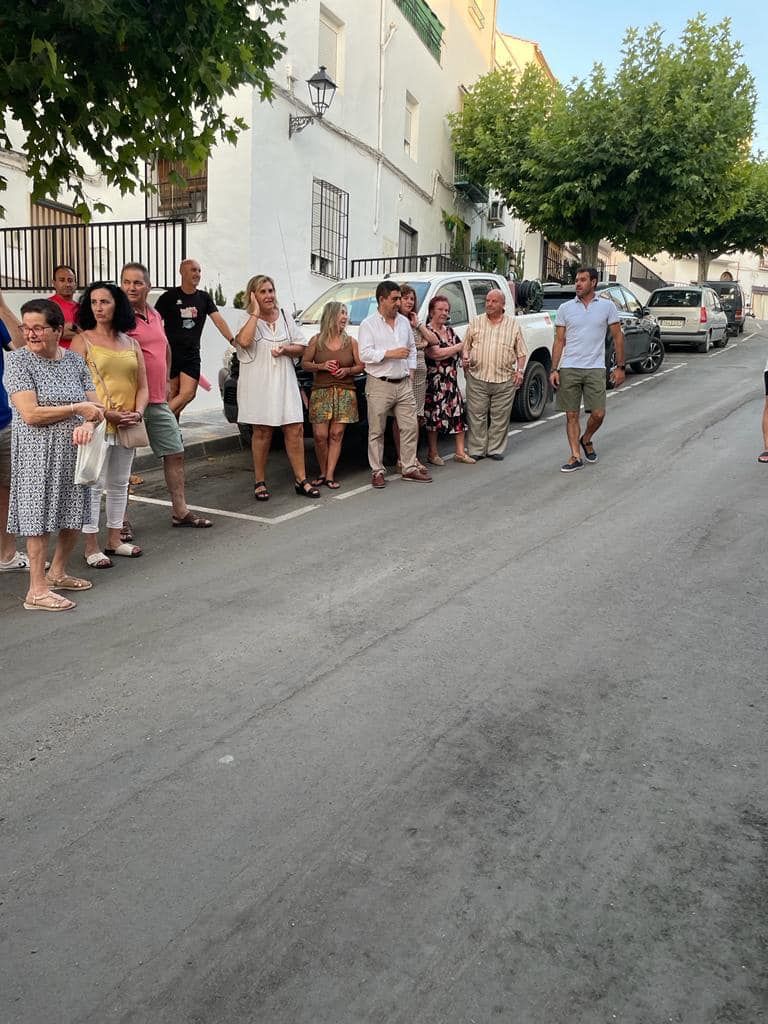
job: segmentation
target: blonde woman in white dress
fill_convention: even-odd
[[[294,358],[303,356],[307,341],[291,316],[279,308],[273,279],[265,275],[256,275],[250,279],[246,287],[248,317],[234,338],[240,364],[238,383],[238,422],[252,424],[252,453],[255,479],[254,496],[257,501],[266,501],[271,496],[266,483],[266,465],[274,427],[282,427],[287,455],[294,473],[296,493],[307,498],[319,498],[321,492],[307,480],[304,454],[303,405],[293,362]]]

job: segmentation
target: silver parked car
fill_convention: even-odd
[[[698,285],[674,285],[656,289],[649,298],[647,307],[659,324],[662,342],[666,345],[670,343],[687,344],[696,347],[699,352],[706,353],[712,347],[724,347],[728,340],[728,320],[717,295],[710,287]]]

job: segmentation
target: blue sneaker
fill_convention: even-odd
[[[567,463],[561,466],[561,472],[570,473],[582,469],[584,465],[583,460],[572,457]]]

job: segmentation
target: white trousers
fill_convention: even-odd
[[[123,447],[115,444],[107,446],[107,452],[101,476],[97,484],[90,488],[90,511],[89,522],[82,527],[83,533],[98,533],[101,510],[101,502],[102,492],[106,491],[106,510],[107,528],[112,529],[121,529],[125,514],[131,469],[136,449]]]

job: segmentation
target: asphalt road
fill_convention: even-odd
[[[768,792],[766,766],[766,467],[756,464],[768,333],[710,355],[672,352],[655,379],[633,377],[609,400],[607,424],[597,439],[600,464],[566,477],[562,418],[514,433],[505,462],[445,466],[428,487],[394,481],[382,493],[364,489],[368,474],[347,458],[341,492],[313,504],[293,495],[283,457],[271,461],[272,502],[256,506],[244,455],[190,466],[190,500],[243,518],[218,516],[212,531],[171,530],[166,507],[136,501],[131,512],[145,556],[101,574],[71,615],[29,615],[20,608],[23,579],[0,578],[0,844],[0,1021],[4,1024],[509,1024],[720,1024],[768,1020]],[[136,497],[164,499],[151,473]]]

